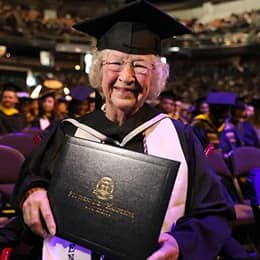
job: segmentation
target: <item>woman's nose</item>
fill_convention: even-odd
[[[119,75],[119,80],[123,81],[125,83],[130,84],[134,82],[135,80],[135,73],[131,64],[130,63],[126,63],[123,67]]]

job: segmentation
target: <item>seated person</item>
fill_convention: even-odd
[[[20,113],[16,106],[18,102],[17,92],[17,88],[14,84],[8,83],[3,86],[3,91],[2,91],[0,99],[1,99],[0,104],[0,135],[15,132],[21,131],[26,125],[26,122],[24,117],[22,113]]]
[[[174,108],[175,96],[173,92],[169,90],[164,90],[166,91],[161,92],[159,98],[159,102],[157,106],[157,107],[160,111],[169,115],[174,118]]]
[[[110,144],[121,142],[126,136],[130,137],[124,148],[147,154],[180,161],[181,163],[165,217],[158,240],[160,247],[147,259],[151,260],[168,259],[200,259],[211,260],[217,257],[226,240],[230,237],[230,230],[227,221],[229,217],[233,218],[233,210],[229,206],[221,185],[206,163],[202,148],[189,126],[185,126],[178,120],[173,119],[166,114],[162,114],[146,103],[147,100],[155,99],[164,88],[169,73],[167,65],[161,62],[160,49],[162,39],[191,32],[187,28],[169,16],[145,1],[136,1],[118,10],[100,17],[87,20],[75,25],[75,29],[89,34],[97,38],[97,50],[93,57],[93,61],[89,77],[92,86],[101,89],[105,98],[105,103],[103,107],[76,119],[81,123],[110,138]],[[66,134],[78,136],[77,127],[66,121],[59,124],[50,136],[43,141],[39,148],[24,165],[15,190],[16,202],[22,209],[24,221],[31,230],[44,239],[43,259],[63,259],[57,253],[56,246],[60,245],[66,251],[71,243],[55,236],[56,227],[53,215],[50,207],[47,193],[48,185],[55,169],[55,161],[60,150]],[[74,259],[79,259],[76,254],[83,255],[83,259],[88,259],[88,250],[76,246]],[[102,142],[92,135],[90,130],[89,136],[90,140]],[[146,127],[141,131],[137,131],[138,127],[145,123]]]

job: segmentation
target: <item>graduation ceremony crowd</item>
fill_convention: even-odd
[[[1,113],[0,135],[17,132],[19,132],[27,128],[37,128],[42,131],[49,127],[54,121],[54,123],[67,117],[79,117],[94,110],[98,105],[100,108],[101,96],[96,96],[96,92],[92,88],[81,86],[74,87],[70,97],[70,102],[63,97],[58,98],[59,94],[52,90],[47,91],[38,98],[23,97],[19,98],[17,94],[19,91],[19,87],[12,83],[5,83],[1,93],[1,104],[0,109]]]
[[[48,195],[48,189],[56,170],[68,136],[77,140],[92,141],[108,146],[115,146],[149,156],[155,156],[169,160],[178,161],[179,165],[164,216],[158,229],[158,240],[156,248],[152,248],[146,256],[147,260],[172,260],[176,259],[193,260],[245,260],[260,259],[260,214],[259,210],[260,200],[259,189],[260,167],[258,158],[260,149],[259,104],[251,102],[234,92],[212,90],[195,100],[187,100],[176,94],[174,87],[169,88],[166,84],[170,74],[170,66],[161,59],[161,40],[190,33],[190,29],[145,0],[133,2],[106,14],[76,23],[72,28],[96,38],[96,45],[89,74],[89,85],[71,86],[67,93],[46,86],[37,98],[33,98],[29,90],[12,82],[6,82],[1,86],[0,105],[0,151],[12,152],[13,157],[2,157],[0,164],[3,169],[10,167],[16,178],[2,181],[4,189],[0,189],[0,260],[15,259],[49,260],[70,259],[78,260],[99,259],[115,260],[130,259],[123,252],[111,249],[94,241],[82,245],[67,237],[59,237],[59,231],[63,226],[55,222],[55,210],[51,205]],[[241,176],[234,159],[241,148],[244,154],[236,160],[244,167]],[[75,160],[68,160],[68,172],[73,165],[85,163],[79,155]],[[127,178],[119,164],[119,179]],[[107,186],[102,183],[101,191],[109,192]],[[17,145],[23,137],[30,142]],[[69,212],[73,216],[77,220],[77,213]],[[132,179],[127,183],[132,185],[136,181]],[[15,158],[20,158],[17,167]],[[101,164],[102,169],[106,170],[106,165]],[[122,241],[128,234],[122,234]],[[111,172],[105,172],[110,177]]]
[[[208,96],[199,98],[191,104],[182,101],[181,97],[177,95],[171,90],[166,90],[161,93],[157,101],[152,105],[162,112],[168,114],[175,119],[180,120],[185,124],[190,124],[202,144],[204,148],[213,147],[220,150],[226,158],[236,147],[247,146],[259,147],[260,130],[259,125],[256,125],[254,119],[259,117],[259,112],[252,103],[247,103],[236,94],[229,92],[210,92]],[[0,109],[0,135],[22,131],[27,128],[39,128],[42,132],[59,120],[69,117],[79,117],[101,107],[102,103],[102,97],[97,91],[90,87],[84,86],[77,86],[72,89],[69,100],[52,90],[48,90],[38,98],[23,97],[19,98],[19,87],[12,83],[7,83],[2,86]]]
[[[175,119],[180,120],[185,124],[190,124],[205,149],[214,146],[214,149],[219,149],[224,156],[228,157],[236,147],[247,146],[259,147],[260,131],[259,126],[255,124],[254,119],[259,117],[259,112],[252,103],[247,103],[237,95],[231,92],[211,92],[205,97],[201,97],[191,104],[182,101],[182,98],[169,89],[161,93],[158,99],[153,105],[162,112],[168,114]],[[0,112],[0,135],[22,131],[27,128],[39,128],[42,132],[59,120],[69,117],[79,117],[101,107],[102,103],[102,97],[97,91],[90,87],[84,86],[77,86],[72,89],[69,100],[52,90],[48,90],[38,98],[23,97],[19,98],[19,87],[12,83],[7,83],[2,86]]]

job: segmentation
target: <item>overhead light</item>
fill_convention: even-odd
[[[48,51],[40,51],[40,61],[41,65],[46,66],[53,66],[54,62],[54,57],[52,53]]]
[[[78,71],[80,70],[80,64],[79,66],[78,64],[74,66],[74,69]]]
[[[170,47],[169,50],[169,51],[174,52],[179,52],[180,51],[180,47],[176,46],[172,46],[174,47]]]
[[[27,75],[26,81],[26,85],[29,87],[32,87],[36,85],[37,83],[36,79],[31,70],[28,70]]]
[[[6,53],[7,47],[3,45],[0,45],[0,57],[4,56]]]

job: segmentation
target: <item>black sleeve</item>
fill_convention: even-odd
[[[186,205],[185,215],[177,221],[176,226],[172,228],[172,233],[179,245],[181,253],[181,259],[195,260],[200,259],[211,260],[216,258],[227,238],[230,237],[231,232],[226,219],[234,217],[233,205],[222,185],[217,178],[217,176],[212,172],[207,164],[202,147],[197,139],[192,132],[191,128],[187,126],[186,127],[176,125],[177,130],[181,141],[188,166],[189,175],[187,200]]]
[[[198,123],[192,126],[193,131],[203,147],[205,149],[209,144],[210,143],[206,132],[202,124]]]
[[[5,122],[3,116],[3,115],[0,111],[0,135],[3,135],[8,133],[7,128],[6,130]]]

